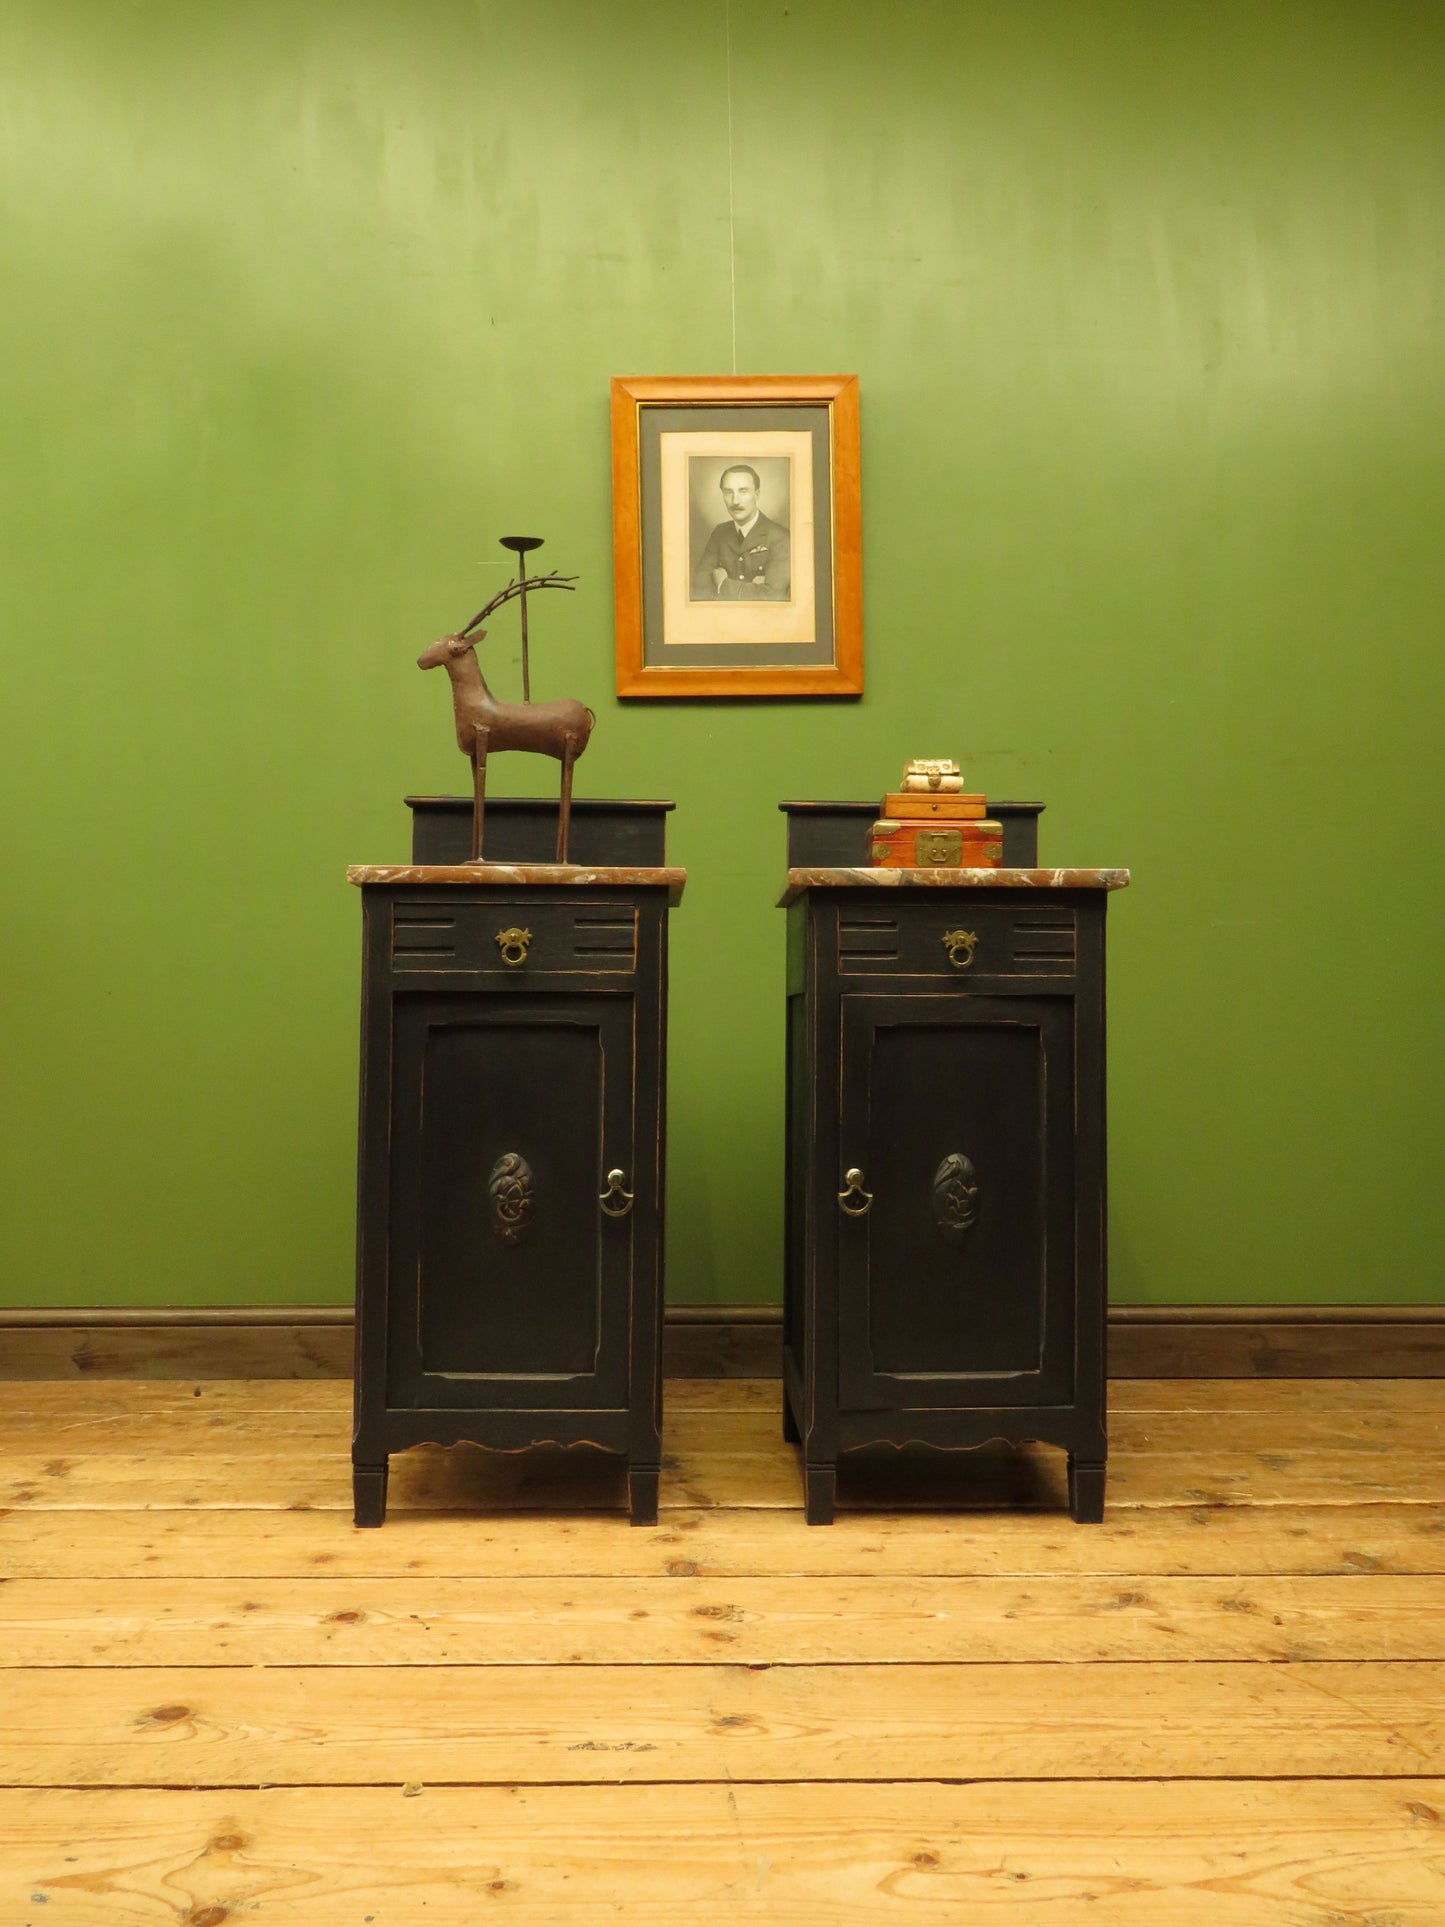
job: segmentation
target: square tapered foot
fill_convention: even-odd
[[[651,1526],[657,1524],[659,1508],[659,1483],[660,1473],[658,1469],[629,1466],[628,1479],[630,1523],[634,1526]]]
[[[387,1499],[388,1461],[384,1459],[379,1465],[353,1464],[354,1523],[359,1527],[380,1527],[384,1522]]]
[[[1080,1523],[1097,1523],[1102,1521],[1104,1512],[1105,1466],[1103,1462],[1081,1462],[1071,1453],[1068,1459],[1068,1484],[1069,1506],[1073,1521]]]
[[[835,1464],[819,1465],[805,1463],[804,1473],[805,1520],[808,1525],[830,1525],[834,1522],[836,1482],[836,1468]]]

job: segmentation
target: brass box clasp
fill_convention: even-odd
[[[918,832],[915,845],[916,861],[919,867],[940,866],[959,866],[962,856],[962,834],[958,829],[948,830],[924,830]]]

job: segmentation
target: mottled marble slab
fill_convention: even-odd
[[[680,902],[688,873],[682,868],[637,866],[595,866],[549,863],[503,864],[482,862],[453,865],[357,865],[347,868],[347,882],[360,886],[375,884],[492,887],[564,886],[667,887],[671,906]]]
[[[1024,889],[1063,888],[1117,890],[1128,886],[1131,879],[1128,869],[1108,868],[894,868],[852,867],[844,868],[789,868],[786,885],[776,907],[786,907],[807,889],[850,887],[879,888],[921,887],[953,890],[989,888]]]

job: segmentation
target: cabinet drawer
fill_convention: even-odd
[[[489,898],[485,903],[463,900],[402,900],[392,906],[391,961],[395,974],[461,972],[524,981],[541,974],[574,976],[631,975],[636,971],[638,913],[634,904],[588,901],[539,903],[522,899]]]
[[[1073,977],[1076,969],[1076,920],[1074,912],[1054,906],[980,904],[969,900],[971,892],[940,892],[938,903],[881,904],[875,899],[837,912],[837,968],[840,976],[928,977],[959,980],[981,977]]]

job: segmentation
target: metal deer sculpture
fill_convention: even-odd
[[[536,538],[505,538],[505,545],[522,553],[523,573],[482,608],[460,632],[442,636],[417,658],[420,669],[444,667],[451,681],[458,746],[472,763],[474,796],[471,861],[482,860],[487,755],[501,750],[523,750],[557,757],[562,765],[556,861],[567,861],[573,765],[586,748],[596,718],[592,710],[577,700],[507,703],[494,698],[482,674],[474,647],[487,633],[478,626],[507,600],[522,599],[525,686],[526,593],[541,588],[571,588],[576,579],[553,574],[528,578],[525,574],[525,550],[539,545]]]

